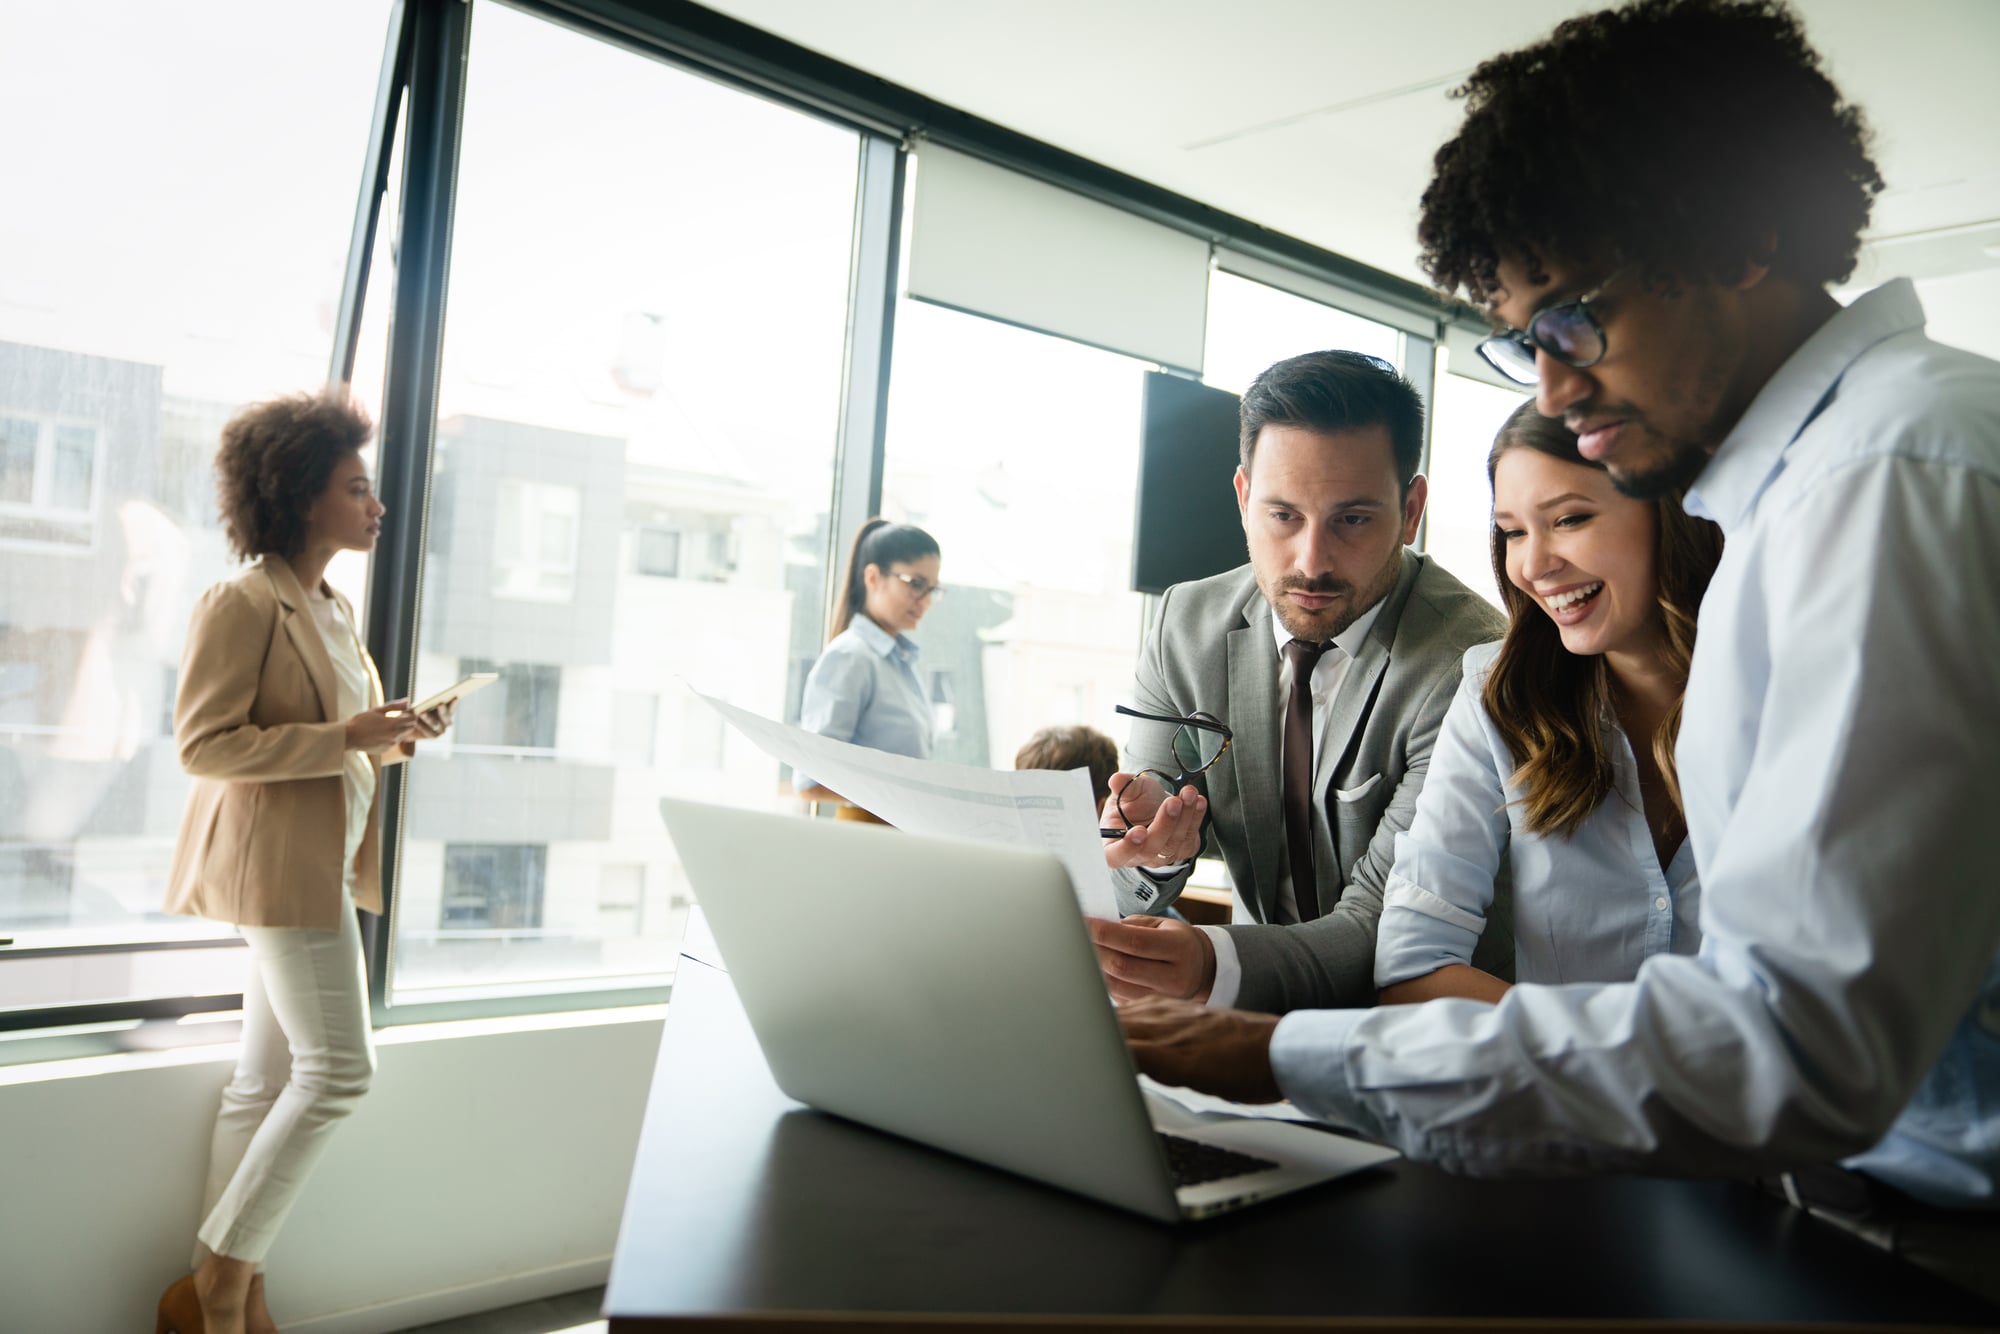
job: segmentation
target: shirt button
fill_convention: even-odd
[[[1655,909],[1661,911],[1666,911],[1669,906],[1669,901],[1665,896],[1655,897],[1654,904]]]

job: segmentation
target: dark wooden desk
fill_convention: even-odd
[[[1406,1162],[1194,1226],[1164,1226],[802,1108],[776,1089],[724,972],[687,957],[676,981],[605,1304],[613,1334],[660,1330],[751,1330],[813,1324],[910,1329],[958,1327],[1170,1331],[1245,1328],[1540,1328],[1559,1323],[1632,1329],[1657,1322],[1706,1321],[1708,1331],[1778,1323],[2000,1327],[2000,1311],[1745,1186],[1638,1179],[1537,1183],[1469,1181]]]

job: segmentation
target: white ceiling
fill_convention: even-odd
[[[1564,17],[1595,7],[1558,0],[1367,0],[731,0],[704,0],[718,10],[946,103],[1182,194],[1417,281],[1413,225],[1433,152],[1454,130],[1463,112],[1446,92],[1486,56],[1539,38]],[[1834,79],[1869,115],[1888,188],[1878,201],[1871,237],[1889,237],[1986,224],[1992,234],[1884,248],[1858,278],[1957,264],[1999,268],[2000,177],[2000,0],[1795,0]]]

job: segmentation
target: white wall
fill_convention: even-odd
[[[267,1262],[273,1316],[293,1334],[375,1334],[604,1282],[660,1034],[661,1006],[588,1015],[389,1029],[378,1034],[378,1073],[371,1093],[337,1136]],[[149,1329],[158,1292],[188,1266],[211,1123],[235,1048],[219,1046],[0,1069],[0,1324],[10,1334]]]

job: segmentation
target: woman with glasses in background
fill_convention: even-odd
[[[1516,980],[1537,983],[1629,981],[1651,954],[1697,950],[1699,893],[1672,756],[1701,601],[1722,550],[1720,529],[1683,511],[1676,495],[1646,502],[1621,495],[1602,466],[1580,456],[1575,436],[1528,400],[1502,426],[1487,462],[1495,501],[1491,559],[1510,621],[1504,640],[1468,651],[1460,689],[1444,723],[1410,830],[1399,836],[1378,930],[1375,975],[1384,1004],[1454,996],[1496,1001],[1509,985],[1469,964],[1501,875],[1511,875]]]
[[[920,649],[909,637],[943,591],[939,584],[941,554],[937,541],[921,528],[871,518],[857,533],[847,565],[830,641],[811,670],[804,689],[800,725],[806,730],[837,740],[920,759],[930,756],[934,738],[934,711],[918,667]],[[795,778],[800,795],[808,800],[838,802],[838,818],[880,822],[876,817],[801,774]]]

